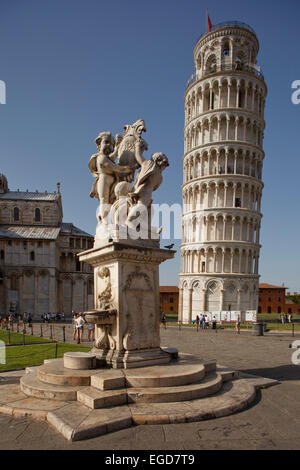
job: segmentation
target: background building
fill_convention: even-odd
[[[259,284],[259,296],[258,313],[286,313],[286,297],[285,292],[288,287],[271,285],[272,284],[261,283],[263,284]]]
[[[258,313],[279,313],[277,314],[285,313],[300,314],[300,300],[299,296],[296,292],[291,296],[289,291],[286,296],[286,291],[287,287],[282,286],[278,286],[265,283],[261,283],[259,286],[259,296]]]
[[[93,308],[93,276],[92,269],[88,264],[80,263],[76,254],[93,246],[93,236],[79,229],[72,224],[62,222],[63,216],[62,203],[59,185],[57,192],[51,193],[9,191],[6,177],[0,173],[0,314],[6,314],[12,312],[24,313],[29,312],[36,317],[48,312],[64,312],[66,316],[70,315],[72,310],[81,311]]]
[[[180,298],[179,303],[180,319],[184,322],[190,322],[199,312],[257,310],[258,302],[258,265],[260,248],[259,237],[261,220],[262,174],[264,152],[262,147],[265,127],[264,112],[267,87],[256,61],[259,48],[259,42],[252,28],[242,23],[231,22],[213,26],[212,30],[201,36],[194,49],[195,72],[188,83],[184,98],[185,115],[183,169],[184,179],[182,188],[183,206],[180,287]]]
[[[179,288],[176,286],[160,286],[160,308],[164,314],[178,314],[179,291]]]

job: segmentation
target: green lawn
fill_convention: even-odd
[[[0,330],[0,340],[5,342],[5,344],[13,344],[18,345],[18,344],[22,345],[23,343],[23,335],[19,333],[10,332],[6,330]],[[25,343],[26,344],[50,342],[53,341],[48,338],[42,338],[37,336],[29,335],[24,335]]]
[[[270,314],[258,314],[258,321],[270,322],[275,321],[275,324],[277,321],[281,322],[281,316],[280,314],[272,313]],[[300,321],[300,315],[298,314],[294,314],[293,316],[293,320],[295,320]]]
[[[38,365],[43,363],[45,359],[54,359],[56,351],[56,344],[51,344],[20,346],[6,347],[6,364],[0,364],[0,370],[9,370],[23,368],[30,366]],[[74,344],[62,343],[57,343],[57,357],[63,357],[64,352],[75,351],[81,351],[88,352],[91,348]]]

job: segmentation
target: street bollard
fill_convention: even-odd
[[[50,339],[53,339],[53,327],[54,326],[50,325]]]
[[[17,323],[17,333],[19,333],[19,323]]]
[[[295,327],[293,326],[295,326],[293,322],[292,324],[292,337],[296,336],[295,335]]]
[[[31,335],[33,335],[33,324],[30,325],[31,331]]]
[[[25,329],[23,329],[22,337],[23,343],[24,346],[25,344]]]
[[[43,337],[43,332],[42,323],[40,326],[40,337]]]
[[[11,344],[11,340],[10,329],[8,331],[8,344],[10,345]]]
[[[58,352],[58,343],[56,343],[55,346],[55,358],[57,358]]]
[[[63,331],[63,341],[65,344],[65,327],[64,325],[62,329]]]

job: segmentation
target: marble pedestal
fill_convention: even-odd
[[[129,240],[120,242],[111,242],[99,247],[84,252],[79,255],[80,260],[93,266],[94,272],[95,309],[89,312],[85,312],[87,321],[95,322],[95,342],[92,352],[101,360],[105,359],[106,363],[114,368],[133,368],[164,363],[171,361],[171,355],[160,348],[160,317],[159,294],[159,266],[163,261],[174,258],[174,251],[161,249],[141,240],[135,241]]]

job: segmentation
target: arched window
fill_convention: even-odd
[[[14,221],[19,221],[19,208],[17,207],[15,207],[13,212],[14,216]]]
[[[36,208],[35,211],[35,222],[40,222],[41,220],[41,213],[39,208]]]
[[[5,257],[5,253],[4,250],[1,250],[0,253],[0,259],[4,261]]]
[[[32,251],[30,253],[30,260],[33,261],[35,260],[35,253],[36,252]]]
[[[281,307],[279,305],[278,310],[279,315],[281,312]]]
[[[269,305],[268,309],[268,313],[273,313],[271,311],[271,307]]]

